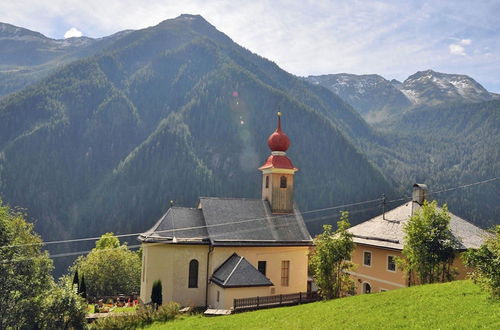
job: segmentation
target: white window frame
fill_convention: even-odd
[[[396,260],[395,261],[396,256],[392,255],[387,255],[386,260],[386,271],[394,273],[397,271],[397,267]],[[394,270],[390,270],[389,267],[389,257],[392,257],[394,261],[395,267],[395,269]]]
[[[362,264],[364,267],[368,267],[371,268],[373,264],[373,255],[372,251],[367,250],[363,250],[362,263]],[[365,253],[370,253],[370,265],[366,265],[365,262]]]

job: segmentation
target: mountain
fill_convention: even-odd
[[[130,31],[124,31],[108,37],[95,39],[86,37],[70,38],[62,40],[52,39],[47,37],[40,33],[5,23],[0,23],[0,99],[7,94],[17,91],[47,76],[57,68],[62,65],[77,59],[92,55],[106,47],[118,38]]]
[[[262,175],[257,169],[269,155],[266,140],[276,127],[276,111],[282,111],[284,129],[293,142],[288,155],[301,170],[296,177],[296,200],[303,211],[351,202],[377,198],[383,192],[394,196],[392,184],[356,146],[360,139],[376,141],[379,137],[351,107],[326,88],[312,85],[282,70],[275,64],[239,46],[200,16],[183,15],[152,27],[123,34],[95,54],[60,67],[39,82],[0,100],[0,191],[7,202],[27,208],[29,215],[37,220],[36,227],[45,239],[92,236],[108,231],[119,233],[139,232],[149,228],[173,199],[177,205],[195,206],[198,196],[244,197],[259,198]],[[308,215],[308,227],[318,233],[323,223],[335,223],[339,210]],[[380,210],[378,204],[353,209],[351,220],[355,223]]]
[[[500,208],[497,203],[500,198],[500,180],[491,180],[479,185],[466,186],[473,183],[500,177],[500,150],[497,145],[500,140],[500,99],[484,102],[443,104],[432,107],[418,107],[406,112],[386,125],[379,131],[384,141],[380,143],[366,143],[362,148],[369,157],[384,173],[398,184],[401,190],[411,182],[423,182],[428,184],[432,191],[440,191],[452,187],[466,185],[463,189],[447,191],[429,196],[441,203],[447,202],[451,211],[484,228],[497,224],[500,217]]]
[[[500,99],[497,94],[491,93],[469,76],[456,74],[439,73],[431,70],[417,72],[409,77],[402,83],[394,79],[390,81],[378,75],[331,74],[318,76],[310,76],[305,78],[308,82],[321,85],[331,90],[352,106],[370,123],[384,124],[385,121],[393,119],[406,111],[410,111],[416,107],[426,107],[454,103],[472,103]]]
[[[380,76],[375,74],[367,75],[358,75],[342,73],[307,77],[306,81],[326,87],[338,95],[344,100],[351,105],[369,122],[378,122],[390,116],[392,112],[399,112],[403,109],[407,108],[413,104],[400,89],[396,81],[389,81]]]
[[[493,100],[495,96],[469,76],[457,74],[449,74],[436,72],[432,70],[420,71],[412,75],[405,80],[400,90],[411,100],[413,104],[431,106],[440,104],[457,103],[461,103],[465,102],[469,103]]]

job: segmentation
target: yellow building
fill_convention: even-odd
[[[196,208],[171,207],[151,229],[140,235],[143,251],[140,299],[149,303],[154,280],[162,280],[163,301],[175,301],[184,306],[205,306],[216,309],[231,309],[234,299],[241,298],[303,292],[307,291],[307,279],[308,252],[312,241],[301,214],[294,206],[293,199],[294,174],[297,170],[285,153],[291,143],[281,128],[281,118],[278,116],[278,128],[267,140],[272,153],[263,166],[258,169],[262,171],[262,199],[201,197]]]
[[[403,241],[404,234],[403,228],[408,219],[420,208],[426,198],[427,186],[422,184],[415,184],[413,188],[412,201],[406,203],[349,229],[352,234],[355,245],[355,249],[352,255],[352,262],[356,265],[356,269],[350,273],[356,282],[356,294],[385,291],[408,286],[408,281],[402,270],[396,265],[395,258],[402,257]],[[468,248],[477,248],[481,245],[488,234],[483,230],[462,219],[451,213],[450,230],[461,244],[453,265],[458,271],[457,279],[464,279],[467,271],[459,257],[460,253]]]

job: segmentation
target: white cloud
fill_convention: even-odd
[[[461,45],[470,45],[472,41],[471,39],[462,39],[460,42]]]
[[[465,56],[467,55],[465,51],[465,49],[462,45],[458,44],[450,44],[449,47],[450,54],[454,55],[458,55]]]
[[[65,39],[75,37],[80,37],[82,36],[82,32],[77,29],[74,26],[67,31],[65,32],[64,37]]]

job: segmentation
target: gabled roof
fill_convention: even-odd
[[[274,284],[259,271],[254,267],[244,258],[234,253],[217,269],[216,269],[211,278],[211,281],[220,286],[225,288],[238,287],[272,286]]]
[[[207,231],[201,210],[193,208],[171,207],[150,230],[141,234],[138,238],[144,242],[184,243],[193,244],[208,244],[209,240]]]
[[[408,202],[385,213],[385,216],[381,215],[375,217],[351,228],[348,230],[354,235],[353,239],[355,243],[376,246],[386,248],[401,250],[403,249],[403,241],[404,235],[403,228],[405,224],[412,215],[412,208],[419,209],[420,205],[414,202]],[[450,229],[452,233],[459,242],[459,249],[464,250],[468,248],[477,248],[482,244],[488,233],[450,212],[451,219],[450,222]]]
[[[296,208],[293,213],[287,214],[272,214],[269,203],[263,200],[258,199],[216,198],[202,197],[200,200],[200,206],[203,212],[210,240],[213,245],[312,245],[312,240],[301,214]]]
[[[146,242],[196,244],[210,244],[216,246],[295,246],[312,245],[312,239],[306,227],[300,212],[296,209],[291,214],[272,214],[269,203],[259,199],[221,198],[201,197],[198,209],[192,209],[176,207],[169,209],[161,219],[149,230],[139,236],[139,240]]]

